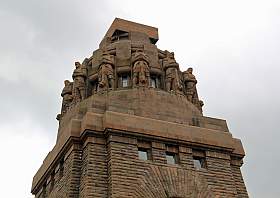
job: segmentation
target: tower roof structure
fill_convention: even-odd
[[[112,37],[118,32],[127,32],[125,33],[133,32],[137,32],[146,34],[149,38],[153,39],[156,41],[159,39],[158,34],[158,28],[142,24],[126,20],[119,18],[115,18],[113,22],[106,33],[104,37]]]

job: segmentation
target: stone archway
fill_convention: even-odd
[[[144,173],[138,180],[137,186],[134,190],[134,198],[211,198],[215,196],[211,189],[204,178],[194,171],[175,167],[162,166],[150,165],[148,169]]]

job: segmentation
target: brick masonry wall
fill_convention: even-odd
[[[138,148],[143,139],[139,137],[128,136],[118,132],[109,132],[106,138],[89,137],[85,139],[83,145],[73,145],[65,156],[64,169],[61,177],[59,166],[55,167],[54,184],[52,188],[51,175],[47,180],[46,193],[46,197],[66,198],[70,197],[117,198],[141,198],[202,197],[200,198],[223,197],[227,198],[234,197],[248,197],[244,182],[240,170],[241,164],[237,164],[238,160],[232,160],[228,153],[224,153],[207,150],[205,157],[207,165],[207,169],[195,169],[193,162],[193,151],[190,145],[177,145],[177,150],[179,158],[179,164],[170,165],[166,163],[166,154],[167,148],[164,141],[146,138],[144,141],[151,143],[146,145],[150,145],[151,159],[146,161],[139,159],[138,152]],[[43,198],[43,191],[37,193],[36,198]]]
[[[220,197],[236,197],[237,194],[236,189],[234,182],[233,176],[231,171],[230,162],[229,160],[208,157],[206,158],[207,166],[207,170],[203,171],[199,171],[200,175],[204,176],[207,180],[207,182],[212,189],[214,193]]]
[[[79,197],[79,188],[80,184],[81,168],[82,150],[75,149],[70,156],[69,163],[70,161],[69,166],[70,172],[68,173],[67,186],[67,194],[66,192],[67,197],[72,198],[72,197],[74,198]],[[68,169],[68,167],[65,167],[65,169]]]
[[[111,173],[110,178],[111,198],[121,197],[124,198],[128,197],[143,198],[143,197],[148,198],[182,197],[214,197],[214,195],[210,188],[207,184],[205,179],[204,179],[192,169],[184,168],[180,165],[166,165],[165,152],[163,148],[163,144],[158,143],[152,145],[158,147],[156,148],[152,147],[153,161],[143,161],[138,159],[138,151],[137,144],[135,139],[125,140],[124,138],[122,143],[119,137],[112,137],[109,143],[109,147],[111,155],[109,172]],[[185,156],[184,166],[188,167],[192,162],[190,156]]]
[[[194,170],[193,161],[191,150],[190,148],[181,147],[179,154],[180,161],[180,165],[168,165],[166,164],[164,144],[160,143],[152,144],[152,161],[143,161],[138,159],[138,155],[137,140],[133,138],[111,137],[108,144],[108,148],[110,153],[110,198],[123,197],[168,197],[172,196],[183,197],[189,197],[191,194],[196,197],[240,197],[237,189],[235,180],[239,176],[232,172],[232,168],[230,164],[230,159],[229,155],[212,152],[206,157],[207,165],[207,169],[203,170]],[[247,196],[246,190],[243,197]]]
[[[73,145],[69,150],[65,157],[62,170],[58,162],[57,165],[53,171],[51,171],[55,173],[53,179],[51,179],[51,173],[48,177],[47,181],[45,182],[46,184],[46,188],[42,187],[40,191],[36,194],[36,198],[74,198],[79,197],[80,176],[81,174],[80,169],[81,171],[81,161],[82,151],[79,147],[79,145]]]
[[[248,194],[246,188],[242,175],[240,168],[240,166],[236,165],[231,165],[231,169],[235,183],[236,188],[237,192],[237,197],[240,198],[248,198]]]
[[[89,138],[89,142],[85,146],[83,150],[82,166],[82,170],[80,190],[80,197],[83,198],[108,198],[108,190],[107,159],[107,151],[104,139],[96,143],[95,138]]]
[[[131,189],[135,188],[136,183],[135,182],[135,178],[137,177],[139,170],[136,169],[136,160],[138,157],[138,150],[136,145],[136,141],[132,139],[130,144],[128,143],[124,143],[114,142],[110,140],[108,144],[108,152],[110,153],[108,161],[109,183],[109,193],[110,191],[109,198],[128,198],[133,196]],[[128,137],[123,139],[128,141],[129,141]],[[114,137],[109,137],[112,138]]]

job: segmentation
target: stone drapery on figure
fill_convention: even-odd
[[[174,53],[172,52],[166,52],[166,58],[164,58],[164,62],[165,76],[166,90],[169,92],[173,91],[181,93],[183,88],[181,83],[181,79],[179,73],[179,66],[174,57]]]
[[[197,91],[196,86],[197,82],[196,77],[192,74],[193,70],[192,68],[188,68],[184,73],[183,71],[183,76],[184,82],[186,89],[186,93],[187,99],[191,102],[202,112],[202,107],[204,104],[202,100],[199,100]]]
[[[62,91],[61,95],[63,98],[62,102],[61,115],[65,114],[66,112],[69,108],[73,99],[72,91],[73,89],[73,82],[68,81],[70,80],[66,80],[65,79],[64,84],[65,85]]]
[[[101,64],[100,64],[98,73],[98,77],[99,85],[98,83],[99,90],[104,90],[113,89],[114,87],[114,56],[104,52],[102,56]]]
[[[85,99],[86,89],[86,83],[87,71],[86,67],[79,62],[75,62],[76,69],[74,71],[72,77],[74,81],[73,84],[73,102],[75,103],[79,102],[84,99]]]
[[[186,89],[186,95],[188,100],[193,103],[195,102],[194,100],[198,99],[196,87],[197,82],[196,77],[192,74],[193,70],[192,68],[188,68],[184,73],[183,71],[183,76]]]
[[[139,50],[137,51],[136,51],[132,59],[133,69],[133,87],[141,86],[146,87],[150,86],[149,85],[150,78],[149,59],[148,57],[143,51]]]

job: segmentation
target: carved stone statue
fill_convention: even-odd
[[[202,108],[204,104],[202,100],[199,100],[197,91],[196,86],[197,82],[196,77],[192,74],[193,70],[192,68],[188,68],[187,71],[183,72],[183,78],[186,89],[186,93],[187,99],[191,102],[202,112]]]
[[[166,87],[167,91],[171,92],[172,91],[181,93],[183,89],[181,82],[181,79],[179,73],[179,66],[174,57],[174,53],[167,52],[167,54],[166,58],[164,58],[165,79]]]
[[[74,81],[73,86],[73,101],[74,103],[79,102],[84,99],[85,99],[86,89],[86,82],[85,82],[87,75],[87,71],[86,67],[79,62],[75,62],[76,69],[74,71],[72,77]]]
[[[64,84],[65,85],[62,91],[61,95],[63,98],[61,112],[62,115],[66,113],[66,112],[69,108],[73,99],[72,93],[73,87],[73,83],[68,80],[66,80],[65,79]]]
[[[202,107],[204,106],[204,102],[201,100],[199,100],[198,105],[199,106],[197,106],[201,113],[203,112]]]
[[[99,90],[104,90],[113,89],[114,87],[114,56],[106,53],[105,51],[102,56],[102,60],[100,65],[99,68],[98,77],[99,85],[98,83]]]
[[[149,63],[149,59],[148,57],[143,51],[139,50],[137,51],[136,51],[132,59],[133,69],[133,87],[140,86],[148,87],[149,85],[150,74]]]
[[[188,100],[193,103],[198,103],[198,99],[196,87],[197,81],[194,75],[192,74],[193,70],[192,68],[188,68],[187,71],[183,72],[183,76],[186,89],[186,95]]]

